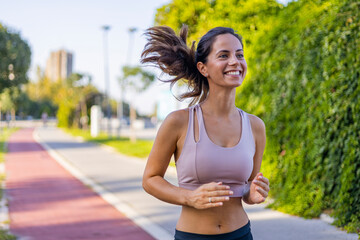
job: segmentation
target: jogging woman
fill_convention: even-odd
[[[163,201],[182,206],[182,211],[176,226],[175,235],[175,240],[210,239],[232,240],[237,239],[246,240],[253,239],[250,228],[250,222],[241,202],[249,204],[256,204],[264,202],[269,193],[269,181],[259,172],[266,141],[265,126],[261,119],[245,112],[235,106],[236,88],[241,85],[246,75],[247,69],[244,53],[242,38],[230,28],[220,27],[212,29],[203,36],[195,49],[195,42],[189,48],[186,43],[187,33],[187,27],[183,26],[178,37],[171,28],[164,26],[151,27],[146,32],[148,41],[142,54],[142,63],[151,63],[158,67],[165,73],[173,77],[169,82],[173,84],[180,80],[185,80],[190,90],[180,97],[185,98],[193,98],[189,108],[176,111],[169,114],[160,127],[146,165],[143,178],[143,187],[150,194]],[[174,186],[163,178],[173,154],[174,155],[178,176],[179,186]]]

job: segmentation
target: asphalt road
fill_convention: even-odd
[[[169,236],[173,236],[177,219],[180,213],[181,207],[168,204],[158,200],[145,192],[142,188],[142,175],[146,161],[124,156],[108,149],[91,143],[83,142],[64,133],[60,130],[54,127],[39,127],[36,132],[40,140],[52,149],[73,167],[112,194],[124,204],[138,214],[135,218],[144,217],[150,222],[164,230]],[[245,206],[251,222],[254,239],[259,240],[286,240],[290,239],[295,240],[353,240],[358,239],[357,234],[348,234],[321,220],[315,219],[310,220],[281,213],[273,210],[265,209],[265,204],[259,205]],[[167,180],[176,185],[177,183],[175,170],[170,169],[166,174]]]

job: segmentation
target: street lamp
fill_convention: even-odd
[[[134,127],[134,123],[136,119],[136,109],[135,111],[133,100],[129,102],[130,106],[130,130],[130,140],[133,142],[137,141],[136,140],[136,135]],[[127,60],[129,67],[131,64],[131,56],[133,47],[134,39],[134,34],[137,30],[137,28],[133,27],[128,29],[129,35],[129,43]]]
[[[123,117],[123,112],[124,92],[125,84],[127,83],[121,83],[120,86],[120,99],[118,103],[118,109],[117,107],[119,124],[118,131],[118,136],[120,137],[122,117]],[[126,63],[129,67],[131,64],[131,58],[132,50],[134,42],[134,34],[137,30],[137,28],[136,27],[132,27],[128,29],[129,35],[129,42],[127,56]]]
[[[129,43],[127,59],[127,64],[130,65],[131,65],[131,58],[132,50],[134,42],[134,34],[137,30],[136,26],[128,29],[129,35]]]
[[[108,25],[104,25],[103,27],[102,25],[102,30],[104,30],[104,43],[104,67],[105,87],[105,102],[107,106],[107,124],[108,136],[112,135],[111,134],[111,111],[109,97],[110,84],[109,81],[109,75],[108,56],[107,37],[108,31],[110,30],[110,26]]]

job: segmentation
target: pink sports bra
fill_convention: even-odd
[[[182,151],[180,156],[176,163],[179,186],[190,190],[194,190],[204,184],[212,182],[223,182],[224,185],[228,185],[234,193],[231,197],[242,197],[243,193],[253,170],[253,159],[255,152],[255,144],[252,133],[250,121],[246,113],[242,110],[238,109],[241,117],[242,125],[241,137],[239,142],[233,147],[222,147],[217,145],[210,140],[206,132],[203,119],[201,108],[199,104],[189,108],[189,119],[187,133]],[[194,130],[194,109],[196,109],[199,129],[199,140],[195,143]]]

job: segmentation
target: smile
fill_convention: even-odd
[[[236,76],[240,75],[242,73],[239,71],[229,71],[231,72],[226,72],[225,75],[229,75]]]

